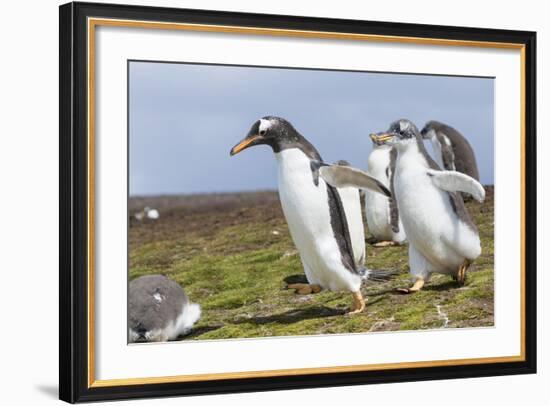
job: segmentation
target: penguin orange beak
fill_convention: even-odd
[[[384,142],[392,139],[393,137],[394,139],[394,134],[390,133],[383,133],[379,134],[371,134],[371,138],[379,142]]]
[[[255,143],[262,137],[259,135],[254,135],[245,138],[232,148],[230,152],[230,156],[236,155],[236,154],[249,147],[255,145]]]

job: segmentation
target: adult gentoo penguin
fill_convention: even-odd
[[[429,156],[424,146],[420,133],[412,122],[402,119],[391,124],[389,131],[376,135],[378,142],[385,142],[396,147],[397,153],[394,186],[394,194],[409,244],[409,263],[414,282],[412,287],[399,290],[407,294],[420,290],[433,272],[450,274],[461,283],[464,283],[468,267],[481,253],[479,234],[464,205],[460,192],[471,194],[478,201],[484,201],[485,192],[482,186],[474,179],[460,172],[442,170]],[[360,186],[363,181],[361,171],[351,168],[332,167],[323,169],[323,175],[332,185],[341,186],[338,180],[347,176],[346,185],[353,184]]]
[[[143,342],[166,341],[175,339],[179,336],[188,333],[201,314],[200,305],[190,302],[182,287],[174,281],[164,276],[156,274],[138,277],[129,283],[129,312],[128,317],[130,342]]]
[[[339,190],[326,184],[319,174],[319,168],[325,165],[315,147],[307,140],[285,119],[271,116],[267,116],[255,122],[246,137],[231,149],[230,155],[234,155],[249,147],[257,145],[267,145],[271,147],[278,163],[278,176],[279,196],[292,239],[299,252],[307,279],[309,284],[292,284],[287,286],[300,294],[317,293],[323,289],[352,292],[353,304],[349,313],[359,313],[365,309],[365,301],[360,290],[363,279],[373,279],[383,276],[382,271],[372,271],[364,268],[364,241],[359,232],[349,232],[363,227],[360,210],[353,210],[353,207],[360,207],[358,190]],[[369,177],[370,187],[387,195],[391,194],[386,187],[375,179]]]
[[[367,190],[365,192],[365,210],[368,229],[375,241],[374,246],[388,246],[402,243],[407,239],[400,219],[397,205],[395,199]],[[373,148],[368,158],[368,173],[383,183],[391,191],[393,187],[395,167],[397,152],[393,147],[383,142],[379,142],[375,134],[371,134],[371,138],[373,143]]]
[[[439,165],[442,169],[457,171],[465,174],[479,181],[479,173],[474,152],[471,146],[464,136],[463,136],[454,128],[438,121],[429,121],[424,127],[421,132],[423,138],[431,141]]]

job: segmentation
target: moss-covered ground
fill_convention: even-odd
[[[401,295],[395,289],[409,284],[407,246],[378,248],[367,245],[367,263],[370,268],[398,270],[397,278],[385,283],[369,282],[362,290],[368,300],[365,312],[351,317],[343,314],[351,303],[351,294],[323,292],[314,295],[300,296],[285,288],[288,282],[305,281],[298,254],[292,242],[275,192],[170,197],[132,198],[130,202],[130,229],[129,279],[152,273],[164,274],[180,283],[192,301],[202,305],[202,316],[191,333],[182,339],[194,340],[295,335],[489,326],[493,326],[493,227],[493,194],[490,186],[484,204],[468,201],[467,206],[480,231],[483,252],[470,269],[466,284],[460,288],[449,276],[435,274],[423,291],[412,295]],[[133,213],[147,205],[157,208],[161,214],[160,220],[135,221]]]

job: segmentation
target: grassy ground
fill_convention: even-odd
[[[400,330],[493,326],[493,188],[489,188],[484,205],[469,201],[467,206],[480,230],[483,252],[470,269],[467,283],[461,288],[447,276],[435,275],[423,291],[413,295],[395,294],[395,288],[407,286],[409,281],[407,247],[376,248],[367,245],[367,265],[372,268],[394,269],[399,271],[397,278],[387,283],[370,283],[362,289],[368,300],[365,313],[351,317],[342,315],[351,302],[351,294],[323,292],[315,295],[299,296],[284,288],[288,282],[305,281],[298,254],[292,242],[275,192],[170,197],[132,198],[130,202],[130,215],[147,205],[160,209],[160,220],[139,222],[130,216],[130,278],[153,273],[160,273],[172,278],[182,285],[192,301],[200,303],[203,311],[201,319],[186,339],[211,339]]]

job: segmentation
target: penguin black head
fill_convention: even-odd
[[[232,156],[247,148],[258,145],[269,145],[275,153],[290,148],[298,148],[311,158],[321,160],[314,147],[295,129],[291,123],[283,118],[272,116],[265,116],[254,123],[251,128],[246,137],[231,149],[230,154]]]
[[[422,138],[425,139],[431,139],[434,135],[435,137],[435,132],[442,130],[444,126],[444,124],[440,122],[434,120],[430,120],[432,121],[427,122],[421,132]]]
[[[401,119],[392,123],[388,129],[388,133],[392,133],[397,138],[400,140],[415,139],[420,135],[419,131],[415,125],[409,120],[405,119]]]
[[[386,143],[392,145],[410,141],[416,141],[421,138],[420,133],[415,125],[409,120],[405,119],[401,119],[392,123],[387,131],[381,133],[375,134],[371,134],[371,138],[373,139],[373,142],[382,143]]]

